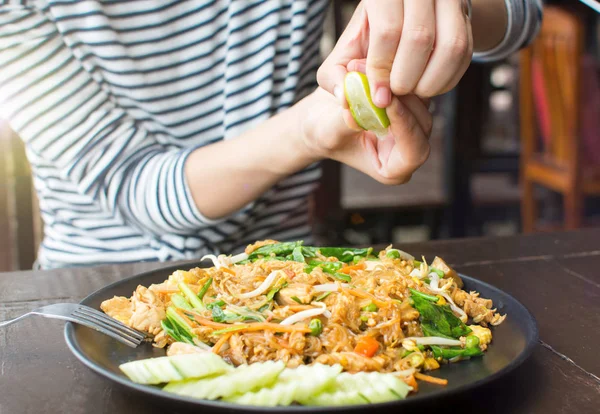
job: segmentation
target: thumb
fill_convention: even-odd
[[[332,51],[322,64],[317,73],[317,79],[319,86],[337,98],[342,104],[345,103],[343,91],[344,79],[347,72],[347,67],[348,63],[355,59],[361,59],[366,57],[366,50],[368,46],[368,22],[366,14],[361,2],[356,9],[349,23]]]

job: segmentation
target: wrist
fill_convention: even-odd
[[[287,110],[270,119],[283,127],[278,134],[273,134],[273,130],[269,131],[269,135],[271,138],[267,144],[271,148],[271,152],[275,156],[270,160],[266,160],[265,166],[272,173],[278,176],[278,178],[283,178],[303,169],[309,165],[322,159],[308,144],[306,137],[308,133],[305,120],[311,104],[311,94],[297,103]]]

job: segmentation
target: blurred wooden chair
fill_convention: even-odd
[[[586,159],[581,136],[581,110],[582,63],[584,52],[584,24],[576,14],[558,7],[548,6],[545,10],[544,20],[539,36],[529,48],[521,52],[520,112],[522,153],[521,158],[521,177],[523,189],[522,206],[523,232],[533,232],[537,227],[537,208],[534,198],[534,185],[540,185],[562,194],[564,199],[564,227],[569,230],[581,227],[584,214],[584,196],[600,194],[600,169]]]

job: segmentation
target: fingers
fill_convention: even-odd
[[[400,102],[405,105],[410,112],[414,116],[425,136],[429,139],[433,125],[433,117],[429,110],[429,99],[423,99],[413,95],[408,95],[399,97]]]
[[[389,180],[399,183],[406,182],[414,172],[427,160],[430,150],[428,138],[431,130],[431,116],[423,102],[414,96],[406,99],[400,99],[394,98],[387,110],[391,123],[390,129],[391,135],[384,140],[378,141],[378,157],[380,164],[378,172],[384,180]]]
[[[443,93],[449,92],[451,90],[457,85],[462,78],[471,63],[472,59],[473,49],[473,36],[471,22],[467,15],[465,16],[467,23],[468,38],[470,54],[463,64],[463,65],[458,71],[450,82],[446,86],[442,92]]]
[[[381,108],[389,107],[392,97],[390,86],[390,78],[395,56],[400,40],[404,18],[404,0],[365,0],[368,13],[369,33],[369,43],[366,72],[370,84],[372,99],[375,105]]]
[[[412,92],[415,88],[424,71],[432,52],[435,39],[436,24],[435,22],[436,16],[434,0],[407,0],[404,4],[404,21],[400,43],[394,59],[390,80],[393,94],[398,95],[406,95]]]
[[[368,41],[368,24],[366,14],[361,3],[355,11],[349,23],[333,50],[320,67],[317,73],[317,79],[319,86],[337,98],[340,103],[344,103],[343,90],[344,78],[347,72],[347,65],[352,60],[366,56]]]
[[[470,59],[472,54],[472,45],[469,41],[468,27],[461,0],[436,0],[435,6],[436,14],[436,39],[433,53],[425,70],[414,91],[418,96],[430,97],[440,94],[450,85],[460,71]]]

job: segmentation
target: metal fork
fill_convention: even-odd
[[[135,348],[146,338],[146,334],[131,328],[117,320],[110,317],[104,313],[90,307],[78,304],[66,303],[58,303],[45,306],[38,308],[16,318],[9,320],[0,322],[0,328],[14,323],[31,315],[38,315],[49,318],[60,319],[80,324],[96,330],[109,336],[128,346]]]

